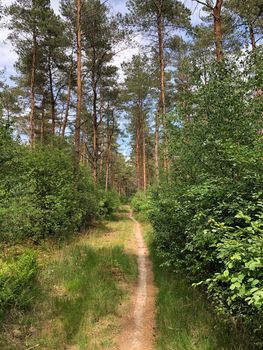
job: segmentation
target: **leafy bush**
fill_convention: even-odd
[[[146,195],[144,192],[137,192],[132,198],[131,202],[131,206],[134,212],[138,213],[141,212],[145,212],[149,209],[148,208],[149,203]]]
[[[70,148],[65,146],[63,147],[48,146],[39,148],[32,152],[21,146],[20,145],[16,154],[4,163],[1,168],[0,185],[0,240],[12,242],[16,242],[28,237],[32,237],[35,240],[48,236],[53,236],[62,237],[81,228],[84,225],[88,223],[96,216],[97,210],[97,201],[91,177],[86,170],[81,168],[77,185],[74,176],[74,166]]]
[[[117,192],[112,190],[113,191],[104,192],[100,192],[99,197],[100,195],[99,206],[99,215],[104,217],[108,217],[110,216],[119,208],[120,204],[120,198]]]
[[[0,259],[0,319],[2,318],[7,309],[13,306],[20,307],[25,307],[31,302],[32,298],[32,292],[37,271],[37,265],[36,256],[34,252],[29,250],[24,252],[20,257],[7,262]]]

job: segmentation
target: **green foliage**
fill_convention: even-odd
[[[201,284],[207,288],[208,294],[218,310],[247,324],[248,328],[253,331],[257,348],[261,347],[263,310],[262,287],[262,238],[263,173],[262,154],[262,117],[259,98],[256,91],[262,81],[259,72],[258,55],[240,63],[239,66],[225,62],[219,65],[208,67],[205,72],[196,69],[197,76],[195,92],[189,95],[183,107],[178,109],[178,114],[169,116],[170,128],[170,156],[172,160],[173,178],[172,185],[163,184],[161,189],[152,194],[149,216],[155,230],[155,243],[165,265],[174,267],[179,270],[186,271],[196,285]]]
[[[146,212],[148,209],[149,202],[147,197],[145,193],[143,192],[138,192],[132,197],[131,204],[133,211],[137,213],[142,212]]]
[[[33,296],[32,291],[34,287],[34,283],[37,270],[37,265],[36,256],[34,252],[30,250],[26,250],[21,256],[16,259],[5,261],[0,258],[0,320],[3,316],[7,309],[15,305],[17,307],[26,307],[30,302]]]
[[[113,190],[112,191],[104,192],[100,192],[99,209],[99,215],[105,218],[106,217],[112,216],[118,209],[120,206],[120,198],[117,192]]]
[[[0,218],[0,239],[5,241],[14,242],[30,237],[36,240],[48,236],[55,236],[63,238],[66,235],[80,229],[83,225],[87,224],[95,217],[97,210],[97,203],[91,178],[85,169],[81,169],[77,184],[75,184],[74,169],[70,148],[46,146],[38,148],[32,152],[20,146],[16,154],[4,163],[1,168],[0,187]]]
[[[224,223],[214,223],[211,229],[212,233],[217,237],[217,243],[213,244],[215,258],[217,263],[220,267],[211,277],[205,281],[208,287],[209,292],[220,309],[225,310],[240,317],[245,317],[253,315],[254,325],[255,332],[261,330],[263,319],[262,308],[263,310],[263,230],[262,213],[255,221],[249,216],[239,212],[236,216],[237,219],[241,219],[240,226],[228,226]],[[260,206],[262,210],[262,202]]]

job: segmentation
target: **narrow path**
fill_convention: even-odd
[[[124,318],[123,325],[123,329],[119,339],[118,345],[120,350],[153,350],[154,329],[155,311],[155,289],[153,281],[153,276],[151,263],[149,259],[149,253],[142,234],[141,225],[130,214],[130,218],[134,223],[136,243],[136,254],[138,258],[138,268],[139,274],[138,283],[132,295],[131,310]]]

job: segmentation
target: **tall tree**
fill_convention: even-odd
[[[37,0],[32,1],[26,0],[16,0],[11,6],[7,8],[7,12],[11,19],[8,25],[8,27],[11,31],[9,38],[14,46],[20,61],[17,67],[21,70],[23,65],[28,66],[28,76],[30,83],[30,102],[29,125],[29,139],[31,148],[34,148],[35,142],[35,131],[36,109],[36,87],[37,71],[39,48],[40,50],[43,39],[43,28],[45,28],[46,19],[50,16],[50,5],[49,0],[43,0],[45,1]]]
[[[77,108],[75,126],[75,152],[76,162],[79,163],[80,159],[80,137],[81,119],[82,97],[82,38],[81,31],[82,27],[81,24],[82,4],[82,0],[76,0],[76,31],[77,53]]]
[[[190,27],[190,12],[180,1],[174,0],[148,0],[144,1],[136,0],[129,0],[127,6],[130,12],[128,16],[128,22],[136,27],[143,32],[149,34],[154,34],[157,39],[158,43],[159,67],[159,98],[155,123],[155,174],[157,185],[159,182],[159,135],[161,120],[163,118],[163,124],[166,124],[164,116],[166,112],[166,103],[165,80],[165,50],[164,52],[166,36],[172,32],[171,28],[176,29],[184,29]],[[168,156],[167,151],[165,146],[165,165],[167,168]],[[166,139],[164,143],[168,143]]]
[[[198,0],[192,0],[204,6],[209,10],[210,10],[213,17],[214,27],[215,44],[216,48],[216,58],[218,62],[220,62],[224,59],[223,47],[222,40],[223,42],[222,25],[222,8],[224,0],[216,0],[214,4],[213,1],[209,0],[204,1]]]
[[[148,115],[149,111],[152,106],[152,98],[151,94],[155,83],[155,73],[150,64],[149,60],[146,56],[134,55],[131,62],[123,64],[123,68],[125,75],[123,94],[123,99],[125,111],[129,115],[130,123],[129,127],[132,136],[132,140],[135,157],[136,177],[137,189],[146,191],[149,181],[147,171],[149,161],[147,158],[146,139],[149,134],[149,126]]]
[[[106,4],[99,0],[93,0],[91,1],[86,1],[83,6],[83,12],[85,15],[85,20],[82,24],[83,38],[83,51],[85,56],[85,60],[83,64],[85,71],[85,96],[87,96],[87,108],[91,114],[92,122],[92,140],[88,155],[92,166],[93,172],[94,182],[98,184],[99,166],[99,162],[102,155],[100,144],[100,129],[103,123],[105,106],[107,106],[107,102],[104,98],[105,92],[109,89],[112,82],[117,76],[117,68],[112,66],[111,62],[115,54],[115,46],[123,37],[122,31],[120,31],[118,17],[110,17],[109,9]]]

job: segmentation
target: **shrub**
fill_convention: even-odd
[[[146,195],[144,192],[137,192],[132,198],[131,202],[131,206],[134,212],[138,213],[141,212],[145,212],[149,209],[148,208],[149,203]]]
[[[15,156],[7,161],[2,166],[2,172],[0,180],[0,240],[4,241],[13,242],[21,241],[22,239],[31,237],[35,240],[49,236],[55,236],[61,238],[79,229],[84,225],[88,224],[96,216],[97,210],[97,202],[91,177],[86,170],[81,168],[77,185],[74,176],[74,166],[70,147],[58,147],[52,146],[41,147],[32,152],[20,146],[19,150]]]
[[[112,216],[115,211],[120,207],[120,198],[117,192],[112,190],[107,192],[101,191],[99,194],[100,199],[99,202],[99,215],[103,217],[107,217]]]
[[[177,269],[186,271],[196,285],[201,284],[206,285],[208,294],[213,301],[218,311],[231,315],[249,325],[260,338],[261,329],[263,300],[262,270],[263,262],[263,244],[262,200],[261,181],[254,183],[252,178],[248,178],[241,183],[234,184],[226,180],[212,180],[193,186],[178,190],[172,190],[160,192],[152,196],[152,203],[149,215],[155,230],[155,244],[166,265],[171,265]]]

